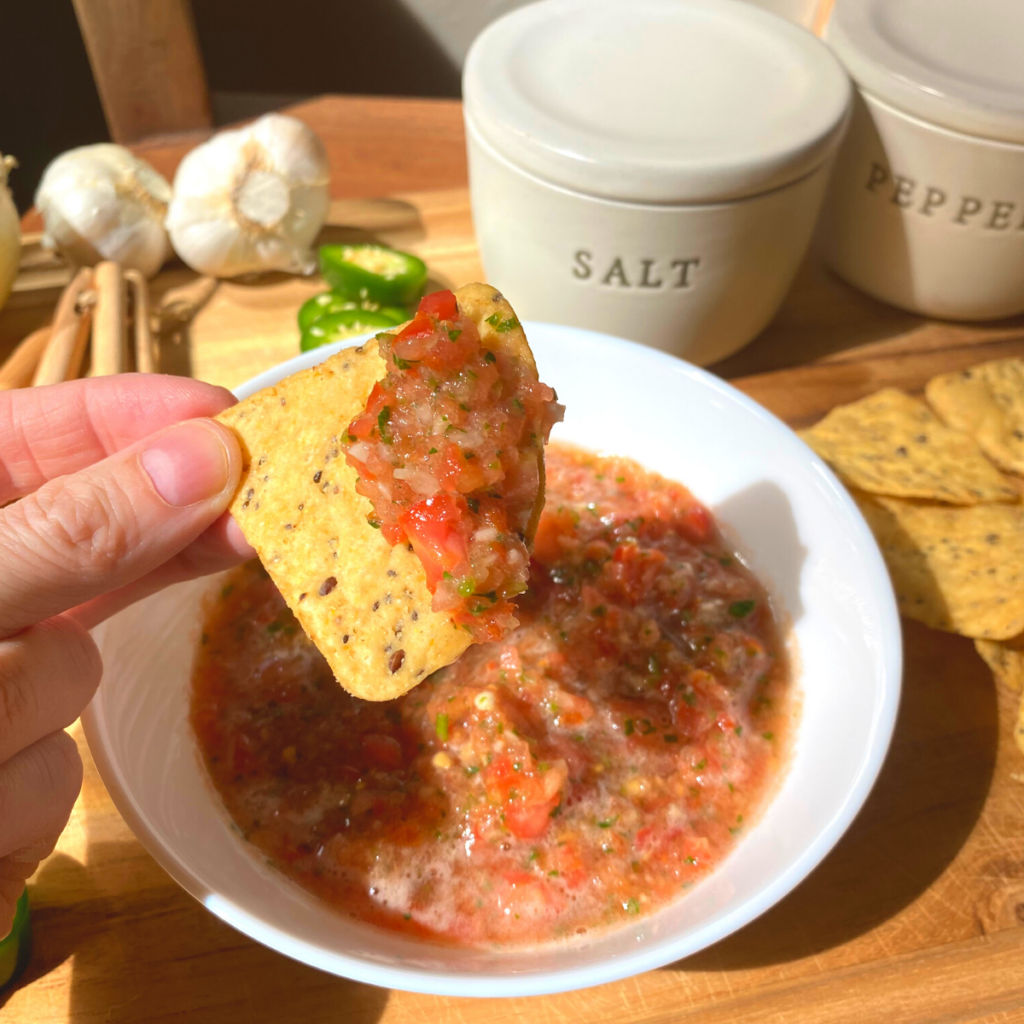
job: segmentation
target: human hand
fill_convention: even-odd
[[[0,583],[0,938],[8,933],[24,882],[55,846],[81,786],[82,766],[75,743],[64,731],[90,701],[102,674],[100,655],[87,630],[120,608],[171,583],[222,569],[253,555],[226,509],[238,482],[242,462],[237,442],[228,430],[208,418],[235,401],[228,391],[182,378],[126,375],[0,393],[0,506]]]

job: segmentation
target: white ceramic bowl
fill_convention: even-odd
[[[499,280],[510,293],[523,296],[517,305],[531,318],[609,329],[704,366],[729,356],[759,334],[773,318],[790,287],[810,243],[832,165],[830,158],[794,183],[757,195],[729,201],[686,204],[643,204],[590,195],[553,184],[514,165],[488,144],[467,112],[466,127],[474,226],[488,280]]]
[[[555,386],[569,411],[554,436],[601,451],[625,455],[686,485],[712,507],[769,588],[789,623],[802,702],[791,765],[771,805],[718,871],[663,911],[605,934],[533,950],[455,949],[408,938],[345,919],[269,867],[234,831],[204,772],[187,719],[190,670],[199,632],[199,604],[210,580],[179,585],[121,613],[96,631],[107,669],[99,692],[83,716],[87,738],[103,780],[127,823],[162,866],[213,913],[259,942],[320,969],[373,984],[437,994],[481,996],[525,995],[563,991],[622,978],[672,962],[717,941],[756,917],[790,891],[816,866],[843,833],[867,797],[887,751],[900,693],[901,639],[895,602],[881,556],[858,510],[828,468],[781,422],[725,382],[666,355],[626,341],[577,329],[528,322],[527,328],[543,379]],[[243,397],[327,356],[338,346],[307,353],[262,375],[238,391]]]

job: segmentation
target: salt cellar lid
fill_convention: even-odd
[[[741,0],[547,0],[518,9],[495,21],[476,39],[467,57],[463,85],[466,122],[496,151],[518,167],[556,185],[607,198],[648,203],[708,203],[761,193],[795,181],[824,163],[840,140],[850,106],[851,86],[847,75],[829,48],[805,29]]]
[[[911,115],[959,132],[1007,142],[1024,144],[1024,0],[837,0],[825,36],[858,84],[868,92]]]

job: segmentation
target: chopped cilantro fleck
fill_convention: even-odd
[[[623,905],[623,906],[627,913],[631,914],[635,914],[639,913],[640,907],[638,899],[634,897],[628,898]]]
[[[519,326],[519,322],[515,315],[506,319],[502,319],[500,312],[496,312],[486,319],[487,323],[494,327],[495,331],[499,333],[505,333]]]
[[[390,443],[390,439],[386,436],[386,428],[390,418],[391,411],[389,406],[385,406],[380,412],[377,419],[378,429],[381,436],[381,440],[385,443]]]
[[[447,713],[441,713],[436,716],[435,723],[435,730],[438,737],[442,742],[447,742],[449,734],[449,717]]]
[[[627,718],[624,723],[624,734],[627,736],[632,735],[634,731],[634,724],[633,719]]]
[[[449,329],[448,332],[449,339],[454,342],[458,339],[462,332],[462,329]]]
[[[496,356],[492,351],[488,350],[484,354],[484,358],[486,362],[492,363],[496,362]]]
[[[756,606],[756,601],[752,600],[736,601],[729,606],[729,614],[733,617],[738,619],[743,618],[751,614]]]

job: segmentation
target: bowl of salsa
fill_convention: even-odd
[[[880,554],[858,511],[826,466],[783,424],[728,384],[671,357],[626,341],[573,328],[527,323],[539,370],[568,410],[547,448],[547,500],[536,532],[527,591],[515,600],[516,627],[499,641],[480,644],[394,702],[363,702],[343,692],[258,563],[173,588],[121,613],[97,631],[106,669],[103,686],[84,717],[90,747],[112,797],[135,833],[174,878],[218,916],[263,944],[321,969],[373,984],[441,994],[494,996],[562,991],[621,978],[681,959],[743,926],[796,886],[839,839],[870,791],[887,749],[899,698],[901,646],[895,603]],[[243,397],[331,354],[338,346],[308,352],[240,388]]]

